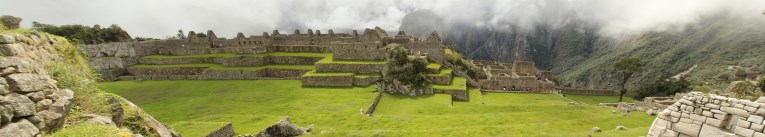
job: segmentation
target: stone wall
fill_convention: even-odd
[[[384,68],[385,64],[354,64],[332,63],[316,63],[315,65],[317,72],[323,73],[328,72],[343,72],[362,73],[379,73]]]
[[[763,132],[764,127],[763,118],[765,115],[765,97],[762,97],[755,102],[751,101],[725,97],[712,94],[706,94],[699,92],[692,92],[687,94],[679,100],[659,113],[648,132],[648,137],[665,136],[735,136],[758,137],[765,136]]]
[[[138,79],[143,80],[182,80],[186,79],[193,80],[222,80],[245,79],[297,79],[310,70],[288,69],[278,69],[268,68],[260,70],[215,70],[203,68],[130,68],[129,71],[134,76],[120,76],[119,80],[134,80]]]
[[[448,94],[452,95],[452,99],[462,100],[466,100],[468,99],[467,90],[448,89],[435,89],[434,87],[433,91],[434,93],[439,94]]]
[[[449,85],[451,83],[452,75],[446,75],[444,76],[428,76],[428,80],[429,78],[433,84],[444,85]]]
[[[4,56],[0,58],[0,82],[0,137],[5,135],[19,137],[27,137],[40,136],[62,127],[69,112],[72,103],[70,101],[74,96],[74,92],[67,89],[59,89],[55,84],[48,71],[47,63],[61,60],[61,59],[54,47],[61,46],[65,46],[65,41],[53,38],[45,34],[41,34],[33,31],[29,34],[0,35],[0,52]]]
[[[615,90],[603,89],[598,89],[578,88],[573,88],[559,87],[561,88],[556,88],[561,92],[559,93],[567,94],[584,95],[588,95],[607,96],[617,96],[620,94],[619,92]]]
[[[382,47],[381,43],[377,42],[371,43],[367,43],[358,42],[354,43],[333,43],[330,48],[332,51],[334,59],[345,60],[384,60],[386,56],[385,51]]]
[[[229,123],[222,127],[217,130],[213,131],[205,136],[206,137],[232,137],[236,134],[235,133],[234,129],[231,123]]]
[[[276,45],[268,47],[268,51],[271,52],[302,52],[321,53],[331,53],[331,52],[328,46],[316,45]]]
[[[360,86],[364,87],[372,84],[377,81],[381,80],[381,77],[379,76],[371,76],[369,77],[354,77],[353,82],[353,86]]]
[[[305,87],[352,87],[354,84],[354,77],[351,75],[347,76],[303,76],[302,79],[302,86]]]

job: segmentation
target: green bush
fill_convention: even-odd
[[[660,80],[642,87],[642,88],[639,89],[637,95],[633,98],[640,100],[641,100],[646,97],[657,96],[668,96],[676,94],[674,93],[679,93],[686,92],[690,90],[691,82],[687,81],[685,77],[681,77],[679,80],[671,81]]]
[[[425,86],[429,84],[426,71],[428,63],[427,59],[421,58],[410,58],[405,48],[397,44],[389,45],[387,51],[386,66],[383,75],[385,78],[398,80],[404,84],[410,84],[416,86]]]
[[[77,44],[95,44],[113,42],[123,42],[131,40],[131,38],[129,34],[116,24],[112,24],[107,28],[103,28],[99,25],[95,25],[91,27],[75,24],[77,25],[65,25],[57,26],[49,24],[44,24],[37,22],[33,22],[33,29],[36,30],[65,37],[66,38],[72,40]]]

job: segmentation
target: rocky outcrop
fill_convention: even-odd
[[[22,20],[22,19],[17,17],[5,15],[1,15],[3,16],[0,16],[0,25],[2,25],[2,27],[9,29],[15,29],[19,28],[19,25]]]
[[[273,125],[262,131],[258,133],[257,137],[289,137],[298,136],[310,131],[312,129],[308,128],[303,128],[298,126],[294,124],[290,121],[289,117],[287,117],[277,122]]]
[[[60,89],[55,85],[53,80],[48,72],[48,66],[44,64],[53,61],[57,61],[61,59],[54,47],[63,45],[63,41],[51,37],[45,34],[41,34],[36,32],[32,32],[28,34],[0,35],[0,50],[3,56],[0,59],[0,91],[0,136],[14,136],[29,137],[47,133],[62,127],[72,104],[70,100],[74,97],[73,91],[66,89]]]
[[[765,136],[764,130],[765,128],[764,118],[765,116],[765,97],[762,97],[756,101],[743,100],[725,97],[712,94],[707,95],[700,92],[692,92],[687,94],[672,105],[669,106],[658,114],[648,133],[648,137],[667,136],[690,136],[694,137],[701,136],[713,136],[717,137],[738,136],[754,137]]]

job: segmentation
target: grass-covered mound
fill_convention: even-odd
[[[568,105],[572,100],[553,94],[481,93],[474,89],[470,89],[469,101],[451,102],[450,95],[441,94],[412,97],[387,94],[383,96],[374,116],[368,117],[359,113],[359,109],[366,109],[375,97],[372,87],[362,88],[302,88],[299,80],[206,80],[194,81],[184,80],[182,81],[146,81],[138,83],[130,81],[110,82],[102,83],[105,89],[129,99],[137,104],[160,121],[171,125],[184,136],[202,136],[217,127],[208,125],[218,125],[225,122],[232,122],[238,134],[256,133],[285,116],[289,116],[292,121],[300,126],[315,125],[312,135],[333,136],[588,136],[640,136],[645,135],[654,117],[636,112],[629,117],[611,113],[609,108],[597,107],[593,105],[585,106]],[[601,134],[590,131],[591,127],[599,127],[604,130]],[[628,130],[616,130],[615,126],[627,126]]]

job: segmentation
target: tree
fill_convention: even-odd
[[[177,35],[178,39],[186,39],[186,38],[185,34],[184,34],[182,29],[180,29],[179,28],[178,33]]]
[[[623,58],[618,61],[618,62],[614,64],[614,68],[618,71],[622,73],[623,77],[621,82],[621,86],[619,102],[621,102],[626,91],[625,86],[628,80],[636,73],[642,72],[644,64],[642,62],[639,58]]]

